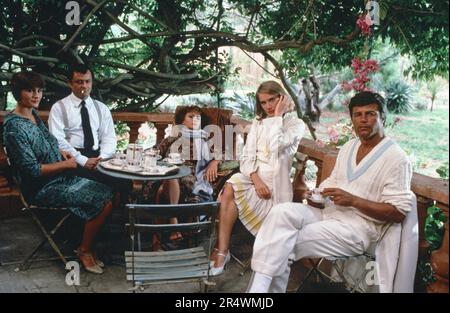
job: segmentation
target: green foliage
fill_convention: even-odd
[[[242,118],[248,120],[252,120],[256,115],[256,96],[254,91],[243,96],[235,92],[233,97],[229,99],[228,107],[232,109]]]
[[[414,97],[412,102],[414,109],[420,111],[424,111],[428,109],[428,99],[425,98],[425,97],[418,95]]]
[[[78,26],[66,24],[65,1],[47,0],[24,0],[20,1],[5,1],[0,14],[0,45],[21,50],[34,57],[46,57],[57,58],[59,62],[48,62],[19,56],[6,49],[0,48],[0,65],[7,73],[23,68],[32,68],[49,76],[52,80],[59,79],[59,84],[48,83],[46,101],[52,103],[68,90],[60,76],[65,74],[69,64],[81,59],[92,64],[98,74],[96,95],[117,110],[151,111],[154,103],[163,94],[183,95],[187,94],[220,92],[232,73],[230,66],[230,56],[220,52],[219,47],[237,46],[258,52],[269,46],[273,46],[268,52],[279,60],[288,76],[293,79],[305,76],[314,71],[333,72],[349,66],[352,59],[360,53],[366,55],[367,38],[354,33],[358,16],[365,12],[364,1],[359,0],[333,1],[282,1],[230,0],[226,1],[204,0],[156,0],[106,1],[101,9],[92,15],[69,49],[62,51],[62,47],[75,32]],[[374,39],[376,44],[382,39],[391,41],[402,55],[410,56],[414,66],[404,69],[421,77],[431,77],[436,74],[448,75],[448,22],[449,0],[380,0],[382,25],[375,29]],[[172,75],[198,73],[196,79],[151,78],[139,70]],[[81,9],[81,21],[85,20],[93,8],[92,2],[82,2]],[[124,72],[133,76],[118,83],[115,79]],[[353,32],[355,36],[350,42],[343,44],[338,42]],[[286,48],[286,43],[304,44],[303,48]],[[105,61],[136,68],[132,70],[105,63]],[[127,24],[134,32],[119,25],[111,17]],[[311,50],[307,45],[315,40],[316,44]],[[139,39],[136,33],[145,36]]]
[[[437,206],[433,205],[433,206],[428,208],[427,213],[427,217],[425,223],[425,240],[429,243],[431,252],[432,251],[439,249],[441,245],[443,240],[444,230],[444,224],[446,221],[446,217],[443,211]]]
[[[422,258],[420,258],[418,262],[418,271],[421,278],[424,283],[429,284],[430,284],[436,281],[436,277],[433,275],[435,274],[430,262]]]
[[[414,171],[433,177],[439,177],[435,170],[444,162],[448,161],[449,145],[449,115],[448,108],[441,107],[432,112],[426,111],[416,111],[401,115],[401,121],[398,126],[392,129],[386,129],[387,135],[395,139],[407,153],[414,167]],[[391,114],[388,114],[388,118],[393,118]]]
[[[442,75],[448,72],[448,23],[449,1],[435,0],[420,0],[416,1],[404,0],[381,0],[380,4],[381,14],[381,26],[375,29],[375,39],[381,38],[385,40],[390,39],[398,48],[401,54],[414,56],[416,65],[407,70],[420,77],[429,77],[438,73]],[[275,39],[295,40],[304,43],[316,39],[330,36],[339,38],[343,38],[354,30],[357,17],[364,12],[364,2],[358,0],[334,1],[316,1],[312,4],[308,1],[263,1],[258,3],[253,0],[232,0],[240,12],[249,16],[258,8],[259,17],[256,21],[263,37]],[[295,49],[283,50],[282,61],[290,77],[305,77],[310,71],[311,64],[320,71],[332,72],[349,65],[351,61],[362,48],[365,38],[361,37],[345,45],[339,45],[327,44],[316,46],[307,53]]]
[[[432,251],[439,249],[442,244],[444,233],[445,232],[444,225],[446,221],[446,217],[444,213],[441,209],[434,205],[429,207],[427,211],[427,217],[425,223],[425,239],[429,245],[428,251],[428,255],[424,258],[419,259],[418,266],[418,270],[422,279],[427,285],[437,280],[434,274],[435,274],[430,262],[429,263],[428,258]]]
[[[126,149],[128,145],[129,141],[128,133],[130,129],[126,123],[123,122],[119,122],[115,124],[115,129],[117,140],[117,150],[122,151]]]
[[[445,180],[449,180],[449,164],[450,163],[446,162],[445,163],[436,169],[437,174],[438,172],[439,177]]]
[[[412,103],[411,104],[412,96],[412,88],[405,81],[401,80],[399,81],[393,81],[387,86],[386,91],[386,102],[389,112],[396,113],[396,114],[409,112],[413,110]]]

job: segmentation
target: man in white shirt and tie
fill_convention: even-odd
[[[113,120],[110,110],[105,104],[90,97],[93,83],[93,74],[87,65],[81,64],[76,64],[70,70],[68,78],[72,93],[66,97],[56,102],[51,109],[48,122],[50,131],[58,140],[60,149],[69,152],[76,160],[79,165],[76,172],[77,175],[92,179],[110,185],[119,191],[129,190],[131,187],[131,182],[117,179],[104,175],[97,171],[96,168],[100,160],[114,156],[117,143]]]

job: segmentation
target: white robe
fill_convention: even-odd
[[[343,146],[339,154],[332,174],[318,188],[322,190],[328,187],[338,187],[356,196],[376,202],[390,203],[403,214],[407,215],[403,224],[394,224],[390,225],[380,244],[376,248],[375,255],[377,262],[377,272],[380,292],[412,292],[413,281],[417,259],[417,251],[418,233],[415,197],[410,188],[412,169],[409,161],[405,153],[392,139],[386,137],[356,166],[356,156],[360,143],[359,139],[352,140]],[[355,213],[367,219],[370,228],[378,238],[387,224],[365,215],[355,208],[350,208]],[[324,210],[324,218],[346,219],[346,207],[332,206]],[[346,269],[349,274],[354,271],[358,272],[357,268],[366,264],[356,261],[352,261],[347,264]]]
[[[304,134],[305,128],[303,121],[298,118],[294,113],[288,113],[281,117],[266,118],[261,121],[255,119],[252,124],[243,152],[240,159],[240,172],[244,175],[250,177],[250,174],[258,170],[258,164],[257,160],[262,156],[258,152],[257,141],[258,128],[265,128],[260,133],[267,137],[267,156],[263,157],[276,175],[273,175],[273,196],[274,204],[285,202],[292,201],[293,193],[292,185],[290,181],[290,172],[293,158],[298,148],[300,141]]]
[[[253,235],[257,233],[263,221],[273,206],[279,203],[292,201],[293,194],[290,176],[292,161],[304,132],[304,123],[292,113],[279,117],[266,118],[260,121],[254,119],[240,160],[240,172],[232,176],[227,182],[233,186],[235,202],[239,212],[239,217],[243,224]],[[249,175],[256,172],[271,192],[271,199],[262,199],[258,197]]]

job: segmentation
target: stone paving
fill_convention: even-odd
[[[31,218],[24,214],[18,217],[0,220],[0,293],[111,293],[128,293],[131,284],[125,280],[125,271],[123,263],[123,249],[128,249],[125,237],[119,238],[113,236],[106,239],[107,235],[103,234],[99,237],[99,251],[112,251],[112,258],[103,253],[103,259],[106,264],[105,272],[101,275],[94,274],[81,270],[79,286],[68,286],[65,281],[66,272],[60,260],[45,260],[33,263],[29,269],[24,271],[17,271],[18,262],[39,242],[41,235],[36,226],[32,223]],[[215,293],[219,292],[234,293],[245,292],[251,273],[249,269],[242,277],[240,273],[242,268],[233,258],[224,274],[212,279],[217,285],[210,288],[209,292]],[[156,285],[147,287],[144,292],[157,293],[163,292],[196,293],[200,291],[199,283],[180,283]],[[245,258],[251,254],[251,241],[246,234],[242,234],[242,229],[233,232],[232,245],[232,251]],[[298,266],[294,264],[288,290],[295,290],[299,280],[304,270],[303,266]],[[47,259],[55,256],[48,246],[38,255],[38,259]],[[82,226],[75,223],[71,225],[71,232],[81,230]],[[119,223],[111,223],[110,230],[115,228],[125,230]],[[71,249],[64,249],[69,255]],[[236,243],[240,244],[236,248]]]

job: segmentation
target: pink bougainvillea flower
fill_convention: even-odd
[[[354,71],[354,73],[359,73],[362,65],[362,63],[360,59],[360,58],[357,57],[353,59],[352,58],[351,65]]]
[[[376,60],[370,59],[368,60],[366,60],[363,65],[367,71],[371,72],[375,72],[380,70],[380,66],[378,62]]]
[[[351,82],[345,81],[342,84],[342,88],[347,92],[351,90],[358,92],[367,91],[372,91],[367,86],[370,81],[369,75],[372,73],[380,70],[380,66],[376,60],[369,59],[363,62],[361,60],[359,57],[355,57],[351,63],[354,73],[354,78]]]
[[[335,129],[331,127],[329,127],[327,131],[329,138],[332,143],[337,144],[339,140],[339,132]]]
[[[365,36],[369,36],[371,33],[371,28],[370,30],[371,25],[367,22],[366,15],[360,15],[360,16],[356,22],[358,26],[361,30],[361,33]]]
[[[344,91],[348,92],[352,90],[353,88],[353,87],[348,81],[344,81],[343,83],[342,81],[342,87],[344,90]]]

